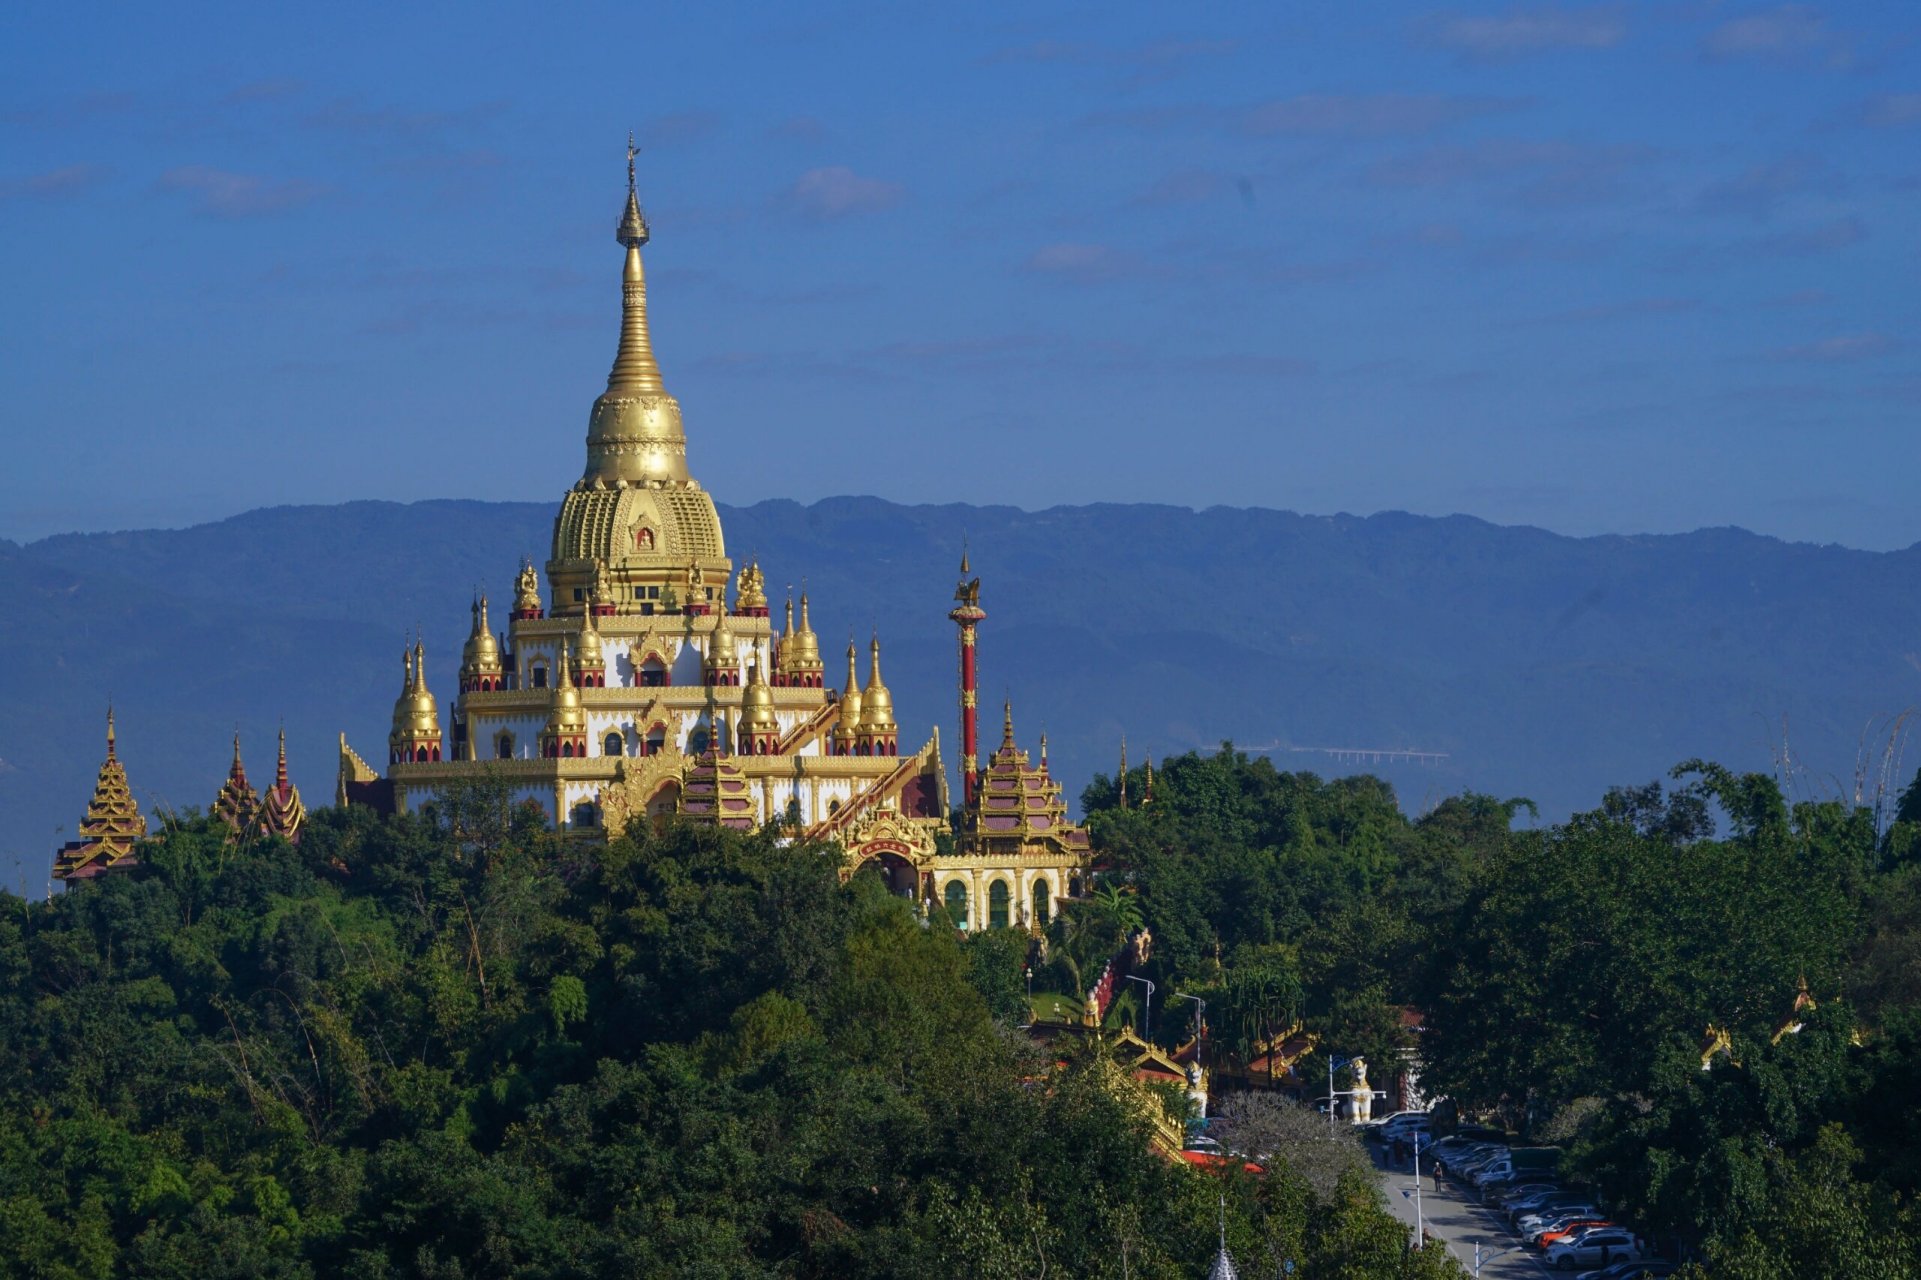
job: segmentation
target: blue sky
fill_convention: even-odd
[[[8,466],[0,469],[0,536],[198,522],[256,506],[369,497],[555,499],[579,472],[585,421],[615,346],[625,130],[638,130],[656,349],[687,417],[694,473],[725,502],[851,493],[1038,506],[1108,500],[1469,514],[1578,534],[1739,525],[1787,537],[1884,549],[1921,541],[1916,225],[1921,199],[1921,6],[1681,3],[1580,5],[816,6],[11,6],[0,20],[0,214],[8,276],[0,325]]]

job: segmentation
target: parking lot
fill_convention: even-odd
[[[1486,1260],[1481,1269],[1482,1280],[1535,1280],[1551,1274],[1535,1251],[1515,1248],[1520,1243],[1499,1216],[1464,1196],[1461,1188],[1444,1180],[1437,1192],[1434,1179],[1424,1163],[1421,1184],[1421,1211],[1428,1236],[1443,1242],[1472,1274],[1476,1242],[1489,1251],[1515,1249]],[[1369,1149],[1394,1213],[1413,1229],[1417,1207],[1411,1193],[1414,1180],[1409,1172],[1389,1168],[1383,1148],[1369,1143]]]

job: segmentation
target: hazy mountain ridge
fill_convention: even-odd
[[[1793,750],[1818,772],[1848,786],[1864,724],[1921,699],[1921,547],[1883,553],[1784,542],[1738,530],[1579,539],[1456,516],[1304,516],[1275,510],[1106,504],[1028,512],[1008,507],[902,506],[867,497],[722,508],[731,556],[759,556],[775,599],[805,583],[837,683],[845,638],[879,628],[906,740],[938,724],[954,764],[953,632],[945,618],[963,537],[984,580],[983,702],[1011,693],[1026,744],[1044,727],[1071,795],[1112,761],[1123,729],[1136,758],[1234,739],[1247,747],[1414,747],[1451,754],[1443,766],[1386,768],[1411,808],[1462,786],[1536,797],[1551,816],[1592,804],[1606,784],[1643,781],[1690,755],[1766,770],[1785,715]],[[519,557],[545,558],[554,504],[436,501],[264,509],[186,530],[69,535],[0,547],[0,653],[0,794],[0,857],[20,855],[30,884],[43,880],[55,829],[79,818],[100,753],[99,716],[109,692],[121,708],[122,752],[141,797],[204,806],[219,784],[236,722],[256,780],[271,776],[273,727],[284,717],[296,776],[312,803],[330,799],[338,730],[371,759],[381,758],[405,632],[425,628],[431,686],[449,705],[472,590],[487,589],[502,627]],[[1278,764],[1325,773],[1353,771],[1321,755],[1278,751]]]

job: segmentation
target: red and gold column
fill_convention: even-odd
[[[980,579],[969,579],[970,567],[965,553],[961,563],[961,581],[954,596],[958,606],[947,615],[959,627],[959,665],[963,795],[965,805],[973,805],[979,769],[978,754],[976,639],[978,624],[987,616],[979,605]]]

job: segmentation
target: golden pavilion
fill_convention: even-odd
[[[138,864],[133,848],[146,835],[147,823],[132,793],[123,767],[117,756],[114,716],[109,708],[106,731],[107,754],[99,769],[95,789],[75,838],[57,849],[51,875],[64,881],[84,881],[109,872],[129,869]]]
[[[642,251],[651,233],[635,189],[630,145],[627,200],[614,230],[624,253],[620,331],[611,373],[588,418],[584,470],[560,503],[543,576],[529,559],[519,567],[504,631],[494,631],[488,598],[476,597],[445,727],[419,640],[406,647],[383,775],[341,738],[337,801],[408,812],[452,783],[493,775],[570,835],[589,838],[675,817],[745,829],[774,824],[846,847],[849,870],[872,861],[896,892],[949,908],[967,927],[1043,923],[1079,885],[1088,860],[1086,834],[1068,821],[1058,784],[1014,746],[1010,711],[1001,748],[985,770],[978,763],[975,718],[975,635],[984,614],[964,557],[952,620],[959,626],[964,820],[950,843],[949,793],[936,729],[917,747],[903,747],[877,635],[867,645],[864,679],[857,645],[848,645],[843,683],[831,685],[808,594],[785,602],[776,628],[759,564],[730,559],[715,502],[690,473],[681,406],[667,390],[652,347]]]

